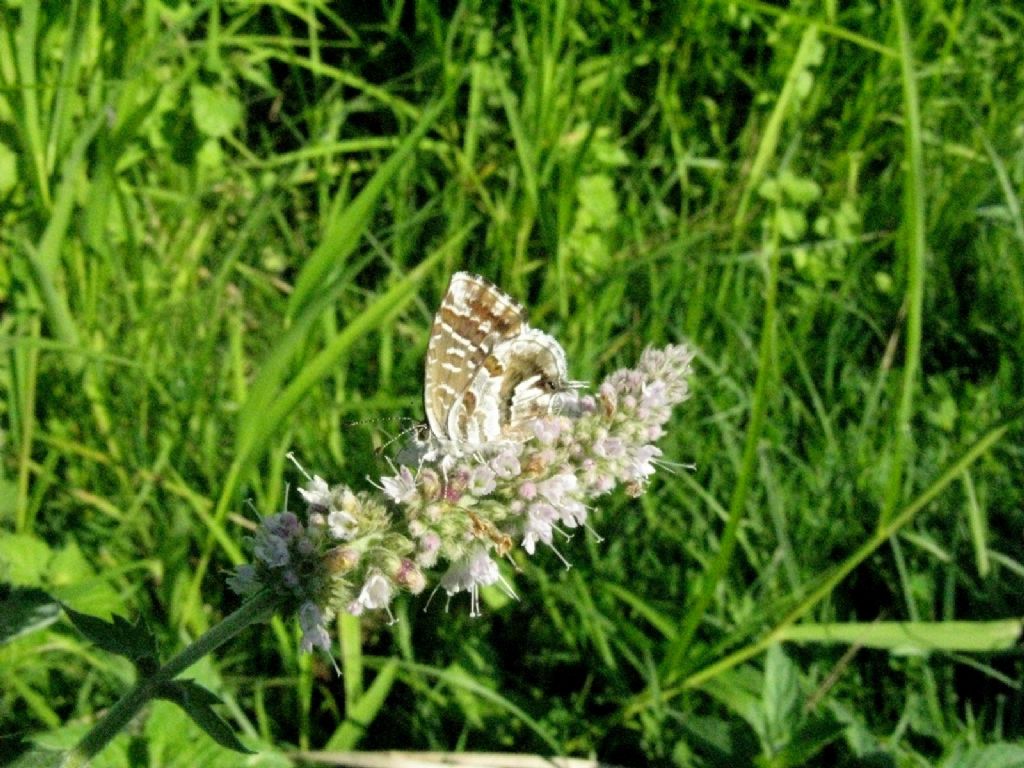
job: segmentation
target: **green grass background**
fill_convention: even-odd
[[[593,517],[604,542],[580,535],[561,547],[574,566],[566,572],[550,552],[521,562],[515,604],[489,593],[484,619],[403,598],[394,628],[372,617],[338,623],[340,679],[323,659],[299,655],[292,620],[251,630],[193,673],[227,702],[221,712],[270,766],[297,749],[409,749],[567,753],[630,765],[1024,766],[1020,638],[1024,578],[1021,408],[1024,340],[1024,13],[1015,2],[551,2],[136,2],[4,0],[0,12],[0,572],[4,581],[44,587],[83,612],[142,616],[170,654],[239,604],[223,583],[258,512],[277,511],[300,478],[284,457],[293,449],[312,472],[357,486],[385,471],[390,439],[421,415],[422,362],[430,319],[452,270],[473,269],[528,304],[533,322],[564,343],[574,378],[596,380],[652,345],[688,340],[699,350],[693,392],[661,445],[667,458],[696,468],[658,475],[645,498],[607,498]],[[128,662],[93,649],[64,621],[0,647],[0,753],[11,754],[18,737],[71,745],[132,680]],[[169,704],[157,703],[96,765],[238,765]]]

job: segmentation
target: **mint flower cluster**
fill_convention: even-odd
[[[567,540],[574,529],[587,528],[591,502],[621,485],[634,497],[643,493],[663,454],[653,443],[663,435],[673,407],[688,398],[693,352],[683,344],[645,351],[635,368],[612,373],[592,395],[566,392],[559,409],[530,423],[524,436],[484,447],[464,456],[439,455],[436,446],[378,481],[373,490],[356,492],[344,485],[332,486],[316,475],[299,491],[307,507],[301,516],[288,511],[264,518],[250,542],[254,562],[238,567],[227,580],[232,590],[246,597],[267,588],[298,612],[303,650],[330,649],[327,625],[340,610],[356,615],[381,610],[393,621],[389,605],[401,591],[418,594],[426,588],[428,572],[439,573],[434,591],[443,590],[448,598],[468,592],[471,615],[480,615],[479,588],[496,585],[514,597],[515,593],[497,564],[518,546],[533,556],[539,544],[552,550],[568,567],[568,561],[556,548],[556,536]]]

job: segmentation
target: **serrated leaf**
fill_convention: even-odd
[[[227,749],[246,754],[254,754],[240,742],[229,724],[214,711],[212,706],[221,702],[216,695],[191,680],[176,680],[167,682],[160,686],[157,696],[177,705],[191,717],[194,722],[216,742]]]
[[[99,648],[126,657],[147,670],[152,668],[152,664],[158,657],[156,640],[141,621],[132,624],[122,617],[114,615],[109,622],[74,610],[65,605],[65,611],[77,629]]]
[[[732,713],[747,723],[756,733],[764,733],[764,709],[761,695],[764,688],[764,675],[751,666],[746,666],[724,672],[712,679],[702,686],[702,690],[728,709]]]
[[[57,620],[60,614],[60,604],[48,594],[37,588],[15,587],[5,584],[0,586],[0,645],[16,638],[44,628]]]

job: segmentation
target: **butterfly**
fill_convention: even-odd
[[[527,325],[525,308],[486,279],[464,272],[454,273],[432,325],[425,364],[424,397],[427,420],[436,455],[466,455],[484,447],[508,441],[526,441],[532,420],[557,411],[566,401],[565,396],[582,384],[568,380],[565,351],[553,336]]]

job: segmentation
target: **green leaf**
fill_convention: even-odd
[[[157,697],[175,703],[185,711],[199,727],[203,729],[212,739],[225,748],[245,754],[254,754],[240,742],[229,724],[213,710],[212,705],[221,703],[216,695],[191,680],[176,680],[163,683],[158,690]]]
[[[844,734],[847,726],[838,721],[830,714],[815,718],[801,725],[782,749],[767,758],[758,760],[758,764],[767,768],[794,768],[811,764],[811,760],[823,749]]]
[[[109,622],[74,610],[65,605],[63,608],[77,629],[99,648],[128,658],[138,665],[144,671],[152,669],[158,657],[156,641],[141,620],[133,624],[115,614]]]
[[[609,176],[602,174],[595,174],[580,177],[577,182],[577,196],[580,207],[578,217],[586,216],[586,223],[600,230],[610,230],[617,226],[619,218],[619,204],[613,181]]]
[[[73,538],[69,539],[68,543],[53,555],[48,565],[47,574],[49,584],[55,587],[64,587],[80,583],[95,577],[95,572]]]
[[[821,187],[811,179],[799,177],[787,171],[783,171],[779,177],[779,183],[786,198],[798,206],[805,206],[817,200],[821,195]]]
[[[339,636],[341,652],[342,680],[344,684],[346,711],[350,711],[356,704],[363,693],[362,627],[360,618],[342,610],[339,614]]]
[[[207,136],[220,138],[231,134],[241,122],[243,111],[241,103],[231,94],[221,89],[216,89],[197,83],[191,89],[193,119],[199,131]]]
[[[16,638],[44,628],[55,622],[60,616],[60,604],[49,595],[38,588],[25,588],[2,584],[0,588],[0,645]]]
[[[771,177],[762,182],[757,189],[757,194],[764,199],[768,201],[777,203],[781,201],[781,194],[780,185],[777,179]]]
[[[978,622],[960,621],[934,622],[894,622],[803,624],[781,628],[775,635],[779,640],[794,642],[833,643],[855,644],[871,648],[885,649],[897,654],[919,654],[937,650],[948,652],[989,652],[1007,650],[1015,647],[1024,631],[1024,619],[1008,619],[999,621]]]
[[[47,585],[53,595],[64,605],[84,613],[104,617],[109,616],[121,608],[122,602],[116,591],[106,579],[98,576],[74,539],[69,539],[68,543],[53,555],[47,567]]]
[[[752,766],[759,752],[758,742],[752,729],[740,719],[732,717],[722,718],[691,713],[681,725],[687,734],[686,740],[687,746],[692,748],[700,754],[708,756],[706,762],[696,764],[722,768],[729,766]],[[677,746],[674,751],[676,755],[684,754],[684,749]],[[692,766],[693,762],[682,762],[679,766]]]
[[[453,686],[452,691],[457,704],[461,710],[464,721],[472,728],[481,729],[486,728],[484,720],[485,710],[479,698],[463,688],[458,686]],[[471,682],[476,678],[457,663],[451,663],[446,670],[451,679],[457,680],[461,679]]]
[[[766,733],[765,709],[763,703],[763,697],[758,694],[764,691],[764,677],[750,666],[727,671],[718,677],[710,680],[701,689],[739,718],[746,722],[755,733],[760,734]]]
[[[787,207],[780,207],[777,209],[776,220],[778,229],[781,236],[786,240],[791,242],[801,239],[806,232],[807,228],[807,219],[803,212],[799,209]]]
[[[799,681],[796,667],[783,651],[781,644],[777,643],[768,648],[766,657],[762,697],[764,710],[766,738],[773,747],[786,742],[797,724],[799,692]]]
[[[1024,747],[1015,744],[1005,743],[997,743],[984,746],[970,746],[965,750],[959,751],[939,764],[939,768],[990,768],[994,766],[1001,768],[1024,768]]]
[[[34,586],[40,585],[52,554],[48,545],[36,537],[26,534],[0,534],[0,574],[5,580],[17,585]]]

